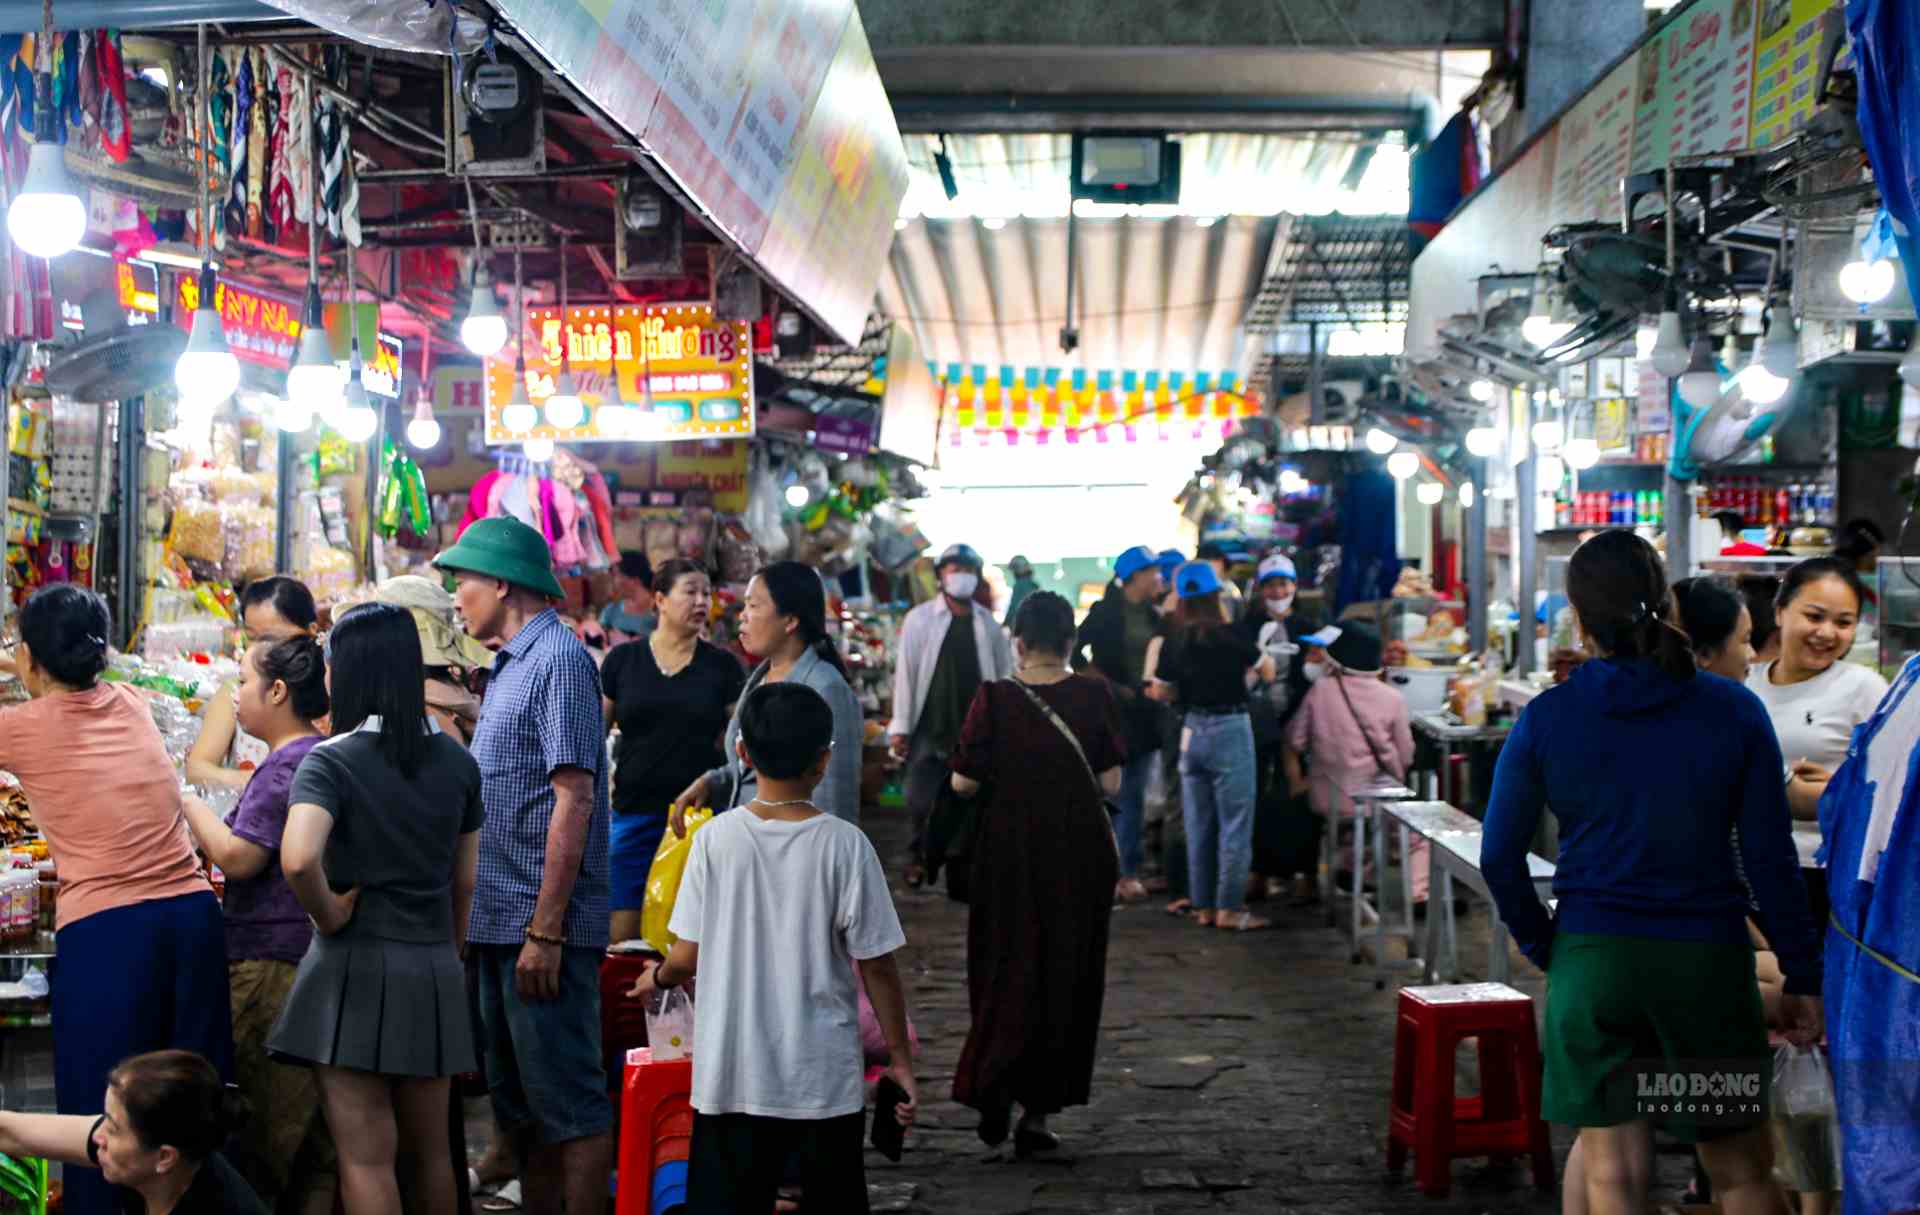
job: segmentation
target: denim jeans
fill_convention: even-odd
[[[1149,773],[1154,762],[1158,760],[1158,751],[1130,756],[1123,768],[1121,784],[1116,800],[1118,811],[1115,827],[1120,853],[1120,873],[1123,878],[1136,877],[1142,864],[1145,802]]]
[[[1189,895],[1196,910],[1242,911],[1252,856],[1252,838],[1256,804],[1255,751],[1250,720],[1245,713],[1228,716],[1187,715],[1180,766],[1189,876]]]

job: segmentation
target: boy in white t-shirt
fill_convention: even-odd
[[[644,974],[630,994],[641,998],[698,976],[691,1103],[696,1111],[689,1162],[688,1215],[763,1215],[772,1210],[788,1157],[799,1156],[807,1208],[843,1215],[865,1215],[863,1058],[854,961],[888,1042],[891,1060],[887,1073],[908,1095],[896,1112],[902,1126],[911,1126],[918,1106],[904,996],[894,953],[906,943],[877,854],[860,829],[817,810],[809,800],[831,756],[832,715],[824,699],[806,686],[781,682],[757,688],[740,707],[740,756],[757,771],[759,796],[738,810],[718,815],[696,834],[669,927],[679,939],[664,962]]]

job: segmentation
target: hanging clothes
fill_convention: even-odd
[[[601,545],[611,559],[617,559],[620,547],[614,533],[612,515],[612,499],[604,478],[598,469],[590,463],[583,463],[586,478],[585,489],[593,514]]]
[[[1817,859],[1826,869],[1831,906],[1825,950],[1824,996],[1827,1036],[1843,1143],[1844,1211],[1849,1215],[1871,1215],[1920,1208],[1920,1120],[1920,953],[1920,757],[1920,658],[1910,659],[1872,717],[1856,730],[1849,752],[1819,805],[1824,844]]]
[[[357,248],[362,241],[358,210],[358,183],[352,164],[350,123],[346,112],[330,95],[322,94],[319,101],[320,122],[317,148],[322,178],[320,205],[329,234]],[[346,61],[344,50],[330,46],[325,52],[325,77],[338,83],[345,74]]]
[[[230,171],[227,197],[220,212],[226,234],[238,236],[247,235],[247,203],[251,158],[251,134],[255,109],[253,59],[245,50],[238,50],[233,71],[233,102],[230,133]]]
[[[266,182],[268,177],[268,155],[271,112],[277,104],[277,98],[272,92],[272,83],[263,49],[255,48],[247,55],[255,94],[249,131],[248,171],[245,187],[245,232],[250,239],[259,240],[264,237],[263,220]]]
[[[315,116],[312,104],[312,88],[301,63],[276,51],[272,54],[283,97],[282,116],[284,135],[282,149],[275,154],[273,195],[284,202],[284,217],[277,221],[283,226],[289,223],[309,224],[314,218],[314,193],[312,181]]]
[[[579,534],[580,519],[573,492],[560,482],[549,480],[543,484],[553,509],[558,533],[551,543],[555,565],[572,567],[586,564],[587,553],[580,543]]]
[[[489,516],[489,505],[493,488],[503,474],[498,468],[484,474],[477,480],[469,493],[466,510],[458,526],[455,539],[474,523]]]

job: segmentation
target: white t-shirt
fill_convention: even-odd
[[[864,1108],[863,1062],[854,961],[883,957],[906,943],[877,854],[861,829],[825,814],[803,821],[763,820],[746,807],[718,815],[696,833],[669,926],[676,936],[699,943],[692,1104],[702,1115],[739,1114],[812,1121],[858,1113]]]
[[[1785,763],[1790,766],[1803,758],[1834,772],[1846,757],[1853,729],[1871,716],[1890,686],[1877,672],[1851,662],[1839,661],[1816,677],[1794,685],[1775,685],[1769,678],[1770,663],[1751,667],[1746,685],[1762,700],[1772,720]]]

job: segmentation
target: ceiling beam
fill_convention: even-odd
[[[1416,128],[1423,120],[1428,107],[1418,99],[1401,96],[1369,97],[1268,97],[1185,95],[1080,94],[1071,96],[1040,94],[937,94],[892,92],[891,98],[897,123],[903,133],[991,134],[1028,132],[1047,133],[1084,129],[1278,133],[1350,131],[1374,134]]]
[[[1314,46],[1377,49],[1493,47],[1500,43],[1505,27],[1506,0],[1466,0],[1413,4],[1398,0],[1218,0],[1205,4],[1171,5],[1162,0],[1098,0],[1092,3],[1035,4],[1030,0],[861,0],[860,15],[877,56],[901,49],[974,46],[1024,47],[1043,46],[1193,48]]]

